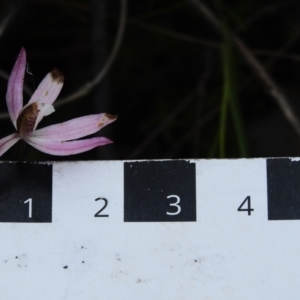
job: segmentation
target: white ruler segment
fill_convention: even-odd
[[[0,249],[0,300],[24,299],[41,299],[45,300],[68,299],[74,300],[99,299],[129,300],[134,299],[152,300],[156,299],[171,300],[252,299],[300,299],[300,220],[268,221],[267,176],[265,159],[241,159],[237,160],[188,160],[196,165],[196,221],[164,222],[124,222],[124,161],[53,162],[52,211],[52,223],[26,223],[8,222],[0,223],[2,242]],[[26,198],[20,200],[28,212],[34,214],[34,208],[37,198]],[[251,215],[246,211],[237,211],[241,204],[249,196],[251,200]],[[180,206],[184,199],[174,205],[176,198],[167,199],[170,212],[177,211],[176,205]],[[106,201],[97,198],[105,198],[108,205],[99,213],[108,217],[94,217]],[[34,182],[30,188],[34,190],[35,185],[40,183]],[[242,208],[247,208],[247,201]]]

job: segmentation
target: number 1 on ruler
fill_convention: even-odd
[[[29,203],[29,218],[32,218],[32,198],[27,199],[29,200],[24,201],[24,204]]]

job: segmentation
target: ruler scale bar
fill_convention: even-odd
[[[3,243],[0,252],[0,299],[146,299],[298,299],[300,288],[298,281],[300,274],[299,244],[300,221],[300,162],[296,159],[283,158],[277,159],[202,160],[123,161],[27,163],[0,163],[0,230]]]

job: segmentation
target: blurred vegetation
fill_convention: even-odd
[[[44,154],[28,146],[26,153],[26,160],[54,160],[198,158],[226,158],[280,156],[300,156],[300,135],[274,96],[257,71],[241,53],[233,37],[237,37],[247,48],[248,54],[258,61],[288,102],[295,117],[300,120],[300,1],[263,0],[225,1],[220,0],[200,1],[222,26],[218,27],[197,7],[196,0],[127,0],[126,24],[122,42],[115,58],[104,79],[87,94],[56,108],[56,112],[42,120],[39,128],[83,115],[104,112],[118,115],[118,120],[98,133],[113,140],[115,144],[102,147],[83,154],[67,157],[55,157]],[[122,0],[84,0],[35,0],[21,1],[5,0],[0,2],[0,90],[1,96],[0,113],[7,112],[5,97],[7,82],[5,74],[10,72],[21,46],[27,50],[28,62],[32,75],[26,74],[25,82],[32,91],[52,67],[58,67],[65,74],[65,85],[57,103],[63,98],[72,94],[94,78],[101,70],[111,55],[119,29]],[[1,118],[0,133],[2,138],[14,131],[13,126],[8,118]],[[1,159],[14,159],[15,150],[11,148]]]

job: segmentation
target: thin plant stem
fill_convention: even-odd
[[[220,135],[220,157],[225,158],[226,140],[225,136],[226,132],[227,110],[229,105],[230,112],[233,122],[237,137],[237,141],[239,152],[239,156],[243,157],[247,157],[247,149],[245,139],[245,134],[243,128],[244,128],[241,115],[240,109],[238,104],[236,83],[234,62],[234,58],[231,46],[231,41],[230,32],[227,26],[226,21],[223,21],[223,33],[224,43],[222,55],[223,61],[223,71],[224,79],[223,96],[221,110]]]
[[[89,82],[88,82],[82,86],[76,91],[72,94],[62,99],[53,106],[57,107],[66,104],[74,100],[82,97],[91,92],[94,87],[99,84],[102,80],[107,74],[116,58],[118,52],[120,48],[123,38],[125,30],[126,21],[127,15],[127,0],[121,0],[121,4],[119,26],[115,41],[111,52],[105,64],[98,74]]]
[[[224,81],[222,98],[221,103],[220,119],[219,138],[219,156],[220,158],[224,158],[226,154],[226,132],[227,118],[228,104],[230,100],[231,94],[230,96],[231,91],[230,89],[231,85],[230,62],[230,51],[228,42],[225,41],[225,42],[222,48],[223,71],[223,75]]]
[[[245,136],[244,125],[243,123],[239,105],[238,100],[235,93],[233,96],[231,99],[230,104],[230,110],[233,120],[236,132],[238,145],[241,158],[242,157],[248,157],[247,143],[246,142]]]
[[[293,109],[285,96],[281,91],[277,85],[269,75],[265,69],[253,55],[250,51],[238,37],[231,33],[231,37],[235,45],[245,60],[248,64],[253,70],[256,74],[259,79],[263,82],[268,89],[270,94],[276,101],[284,115],[289,122],[292,126],[299,137],[300,137],[300,123]],[[199,0],[187,0],[192,3],[193,3],[198,10],[208,19],[210,23],[216,27],[217,29],[221,30],[221,24],[211,11]]]

